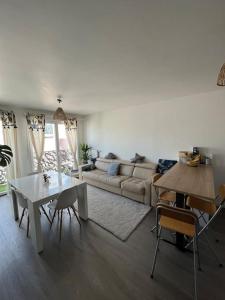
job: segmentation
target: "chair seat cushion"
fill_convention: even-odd
[[[131,178],[130,178],[125,181],[123,181],[121,185],[122,189],[130,192],[143,195],[144,193],[145,195],[145,182],[147,181],[139,178],[133,177]]]

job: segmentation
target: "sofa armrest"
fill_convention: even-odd
[[[79,179],[82,180],[83,179],[82,172],[85,171],[90,171],[91,169],[92,163],[88,163],[88,164],[79,165],[78,169],[79,175]]]
[[[152,206],[152,200],[151,191],[152,181],[150,180],[144,180],[144,186],[145,190],[144,203],[145,205],[149,205]]]

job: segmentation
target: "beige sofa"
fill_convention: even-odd
[[[155,174],[157,165],[153,163],[131,163],[127,161],[119,160],[113,160],[98,158],[95,164],[96,169],[87,171],[85,171],[85,167],[87,170],[87,165],[79,167],[79,173],[80,179],[84,180],[89,184],[106,190],[114,193],[119,194],[142,203],[149,205],[151,205],[151,194],[152,176]],[[108,167],[110,163],[115,163],[115,162],[120,164],[119,173],[117,176],[111,176],[107,174]]]

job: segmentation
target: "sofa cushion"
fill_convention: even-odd
[[[120,164],[119,173],[120,175],[127,176],[132,176],[132,174],[134,169],[134,165],[131,164],[131,165],[124,164]]]
[[[106,175],[106,172],[102,171],[98,169],[94,169],[96,170],[88,171],[84,171],[83,170],[82,175],[84,179],[87,178],[93,180],[99,181],[100,176],[102,175]]]
[[[156,172],[162,174],[166,173],[169,169],[173,167],[177,162],[176,160],[171,160],[159,159],[158,162],[158,164]]]
[[[105,156],[105,159],[117,159],[117,157],[114,153],[110,152]]]
[[[106,184],[116,187],[121,187],[121,183],[129,177],[126,176],[119,176],[121,175],[115,176],[111,176],[107,174],[106,174],[99,176],[99,181]]]
[[[87,179],[96,181],[100,182],[116,187],[121,187],[121,182],[127,179],[129,177],[125,176],[119,176],[121,175],[115,176],[111,176],[107,174],[108,173],[97,169],[92,171],[82,173],[83,175],[84,180]]]
[[[138,178],[147,180],[151,181],[152,180],[152,176],[155,172],[155,170],[148,168],[137,167],[135,166],[133,174],[133,176]]]
[[[142,196],[145,192],[145,183],[146,181],[139,178],[138,178],[133,177],[126,180],[121,183],[122,190],[125,190],[134,193],[138,194],[142,194]]]
[[[140,163],[144,161],[145,157],[146,156],[142,156],[137,153],[136,153],[134,158],[131,159],[131,162],[134,163]]]
[[[108,175],[113,176],[117,176],[119,171],[120,164],[118,163],[112,163],[110,164],[109,164],[107,172]]]
[[[96,168],[102,171],[103,171],[107,172],[109,164],[111,163],[111,161],[107,162],[99,160],[97,160],[95,164]]]

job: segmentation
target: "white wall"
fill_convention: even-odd
[[[179,150],[192,150],[193,146],[203,147],[206,154],[213,154],[213,163],[215,170],[216,183],[225,182],[225,89],[221,88],[218,91],[205,94],[194,95],[190,97],[178,98],[166,101],[155,102],[143,105],[129,107],[113,111],[94,114],[87,116],[85,124],[85,140],[92,146],[102,151],[101,156],[109,152],[113,152],[123,159],[129,159],[134,156],[135,152],[145,155],[147,159],[156,162],[160,158],[177,159],[177,154]]]
[[[5,110],[13,111],[15,113],[17,125],[18,127],[17,131],[18,139],[19,161],[19,166],[21,171],[21,175],[24,176],[33,171],[32,168],[33,168],[33,164],[31,150],[30,142],[28,136],[26,117],[25,117],[27,112],[32,112],[32,110],[30,109],[13,107],[11,106],[6,106],[0,105],[0,109]],[[76,116],[76,117],[78,121],[78,141],[79,143],[83,142],[83,118],[80,116]],[[46,120],[50,119],[51,121],[53,112],[45,111],[39,111],[46,114]],[[37,110],[34,112],[38,112]]]

